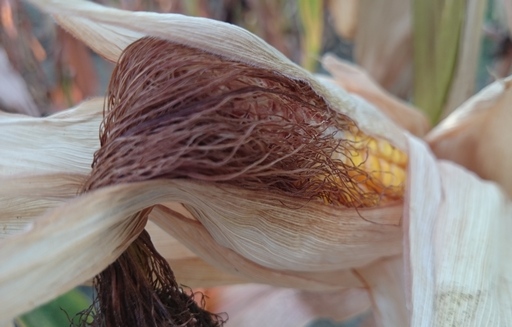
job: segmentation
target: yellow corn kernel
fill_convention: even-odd
[[[375,205],[387,200],[397,200],[403,197],[405,178],[406,180],[406,169],[408,158],[406,154],[392,145],[388,141],[369,137],[361,134],[349,135],[347,139],[353,148],[344,155],[343,163],[361,169],[363,173],[355,171],[348,172],[355,185],[347,187],[365,191],[377,195],[377,200],[364,203],[367,205]],[[349,199],[356,203],[358,199]]]

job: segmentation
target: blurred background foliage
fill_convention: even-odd
[[[100,3],[124,9],[179,13],[216,19],[241,26],[260,36],[295,62],[314,72],[321,72],[319,61],[323,53],[332,52],[345,59],[356,62],[368,71],[383,87],[399,97],[413,102],[428,114],[433,122],[437,121],[443,112],[448,112],[470,95],[496,77],[503,77],[509,73],[511,60],[507,13],[508,0],[436,0],[430,1],[396,0],[375,1],[367,0],[141,0],[96,0]],[[55,24],[50,16],[40,14],[33,6],[19,0],[0,0],[0,68],[4,77],[0,81],[0,109],[36,115],[45,115],[74,105],[86,98],[104,93],[113,65],[103,60]]]
[[[258,35],[294,61],[312,72],[323,72],[319,63],[322,54],[329,52],[360,65],[388,91],[420,108],[434,124],[474,93],[495,79],[509,75],[512,64],[512,44],[510,36],[512,13],[512,1],[506,0],[380,0],[105,0],[97,0],[98,3],[124,9],[179,13],[216,19],[241,26]],[[51,17],[42,14],[34,7],[20,0],[0,0],[0,110],[38,116],[48,115],[72,106],[89,97],[104,95],[113,64],[105,61],[56,25]],[[67,326],[71,317],[91,302],[90,287],[77,289],[19,318],[17,322],[18,326]],[[342,326],[364,326],[366,317],[359,318]],[[314,326],[334,326],[332,322],[321,318]]]

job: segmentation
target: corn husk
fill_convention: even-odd
[[[384,90],[371,75],[360,67],[342,60],[331,54],[326,54],[322,59],[322,63],[325,69],[333,76],[335,83],[352,93],[360,96],[374,105],[398,125],[415,135],[420,137],[426,134],[430,127],[425,115],[421,113],[418,109],[414,107]]]
[[[512,114],[509,108],[512,98],[511,77],[495,82],[467,101],[429,133],[426,138],[436,156],[455,162],[475,172],[482,178],[495,181],[501,185],[510,197],[512,193],[512,175],[509,171],[509,163],[512,159],[510,151],[507,151],[508,145],[507,135],[512,118]]]
[[[65,172],[85,175],[89,173],[91,160],[94,152],[99,146],[98,132],[102,116],[103,99],[95,99],[84,103],[77,107],[45,118],[37,118],[0,112],[0,138],[10,141],[1,148],[2,154],[0,161],[0,177],[9,177],[19,175],[35,175]]]
[[[407,306],[410,311],[410,326],[506,326],[511,320],[512,288],[510,259],[511,255],[508,235],[512,227],[512,214],[510,201],[496,184],[482,181],[474,174],[450,162],[444,161],[436,161],[432,155],[425,155],[428,151],[425,145],[411,138],[409,171],[421,171],[421,174],[412,174],[409,181],[408,204],[404,224],[406,235],[405,257]]]
[[[284,288],[276,288],[264,285],[252,284],[225,287],[218,287],[209,290],[208,295],[213,300],[209,303],[216,312],[232,312],[225,327],[238,326],[254,327],[259,326],[308,326],[319,317],[329,318],[334,321],[345,321],[366,312],[370,306],[370,300],[367,293],[361,289],[353,289],[335,292],[309,292]]]
[[[209,264],[198,256],[176,239],[171,236],[152,221],[149,221],[145,229],[150,233],[152,241],[159,252],[170,264],[177,279],[182,284],[192,288],[205,288],[224,285],[241,284],[247,283],[249,280],[229,273],[222,269],[217,268]]]
[[[0,205],[2,212],[0,219],[1,228],[0,238],[23,231],[26,226],[47,210],[51,209],[76,196],[81,185],[90,171],[90,164],[94,153],[99,147],[99,141],[97,135],[102,117],[102,99],[93,99],[76,107],[45,118],[35,118],[22,115],[0,113],[0,136],[6,141],[1,149],[0,170],[0,180],[2,184],[0,191]]]

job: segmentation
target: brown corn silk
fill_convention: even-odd
[[[83,188],[83,192],[109,185],[160,178],[184,178],[236,185],[245,188],[282,194],[306,201],[323,201],[328,204],[360,208],[378,205],[384,201],[401,200],[403,189],[385,186],[357,164],[351,162],[351,157],[362,152],[372,139],[362,134],[352,120],[329,107],[323,99],[305,82],[288,78],[276,72],[233,61],[189,47],[150,37],[141,39],[125,49],[112,75],[101,131],[101,147],[95,154],[92,173]],[[168,264],[153,248],[148,234],[144,232],[119,259],[97,277],[98,302],[94,325],[103,326],[154,326],[213,326],[222,324],[222,319],[199,308],[179,287]],[[138,219],[147,219],[151,208],[138,214]]]

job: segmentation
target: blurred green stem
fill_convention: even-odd
[[[466,0],[413,0],[413,20],[414,74],[414,104],[424,111],[434,126],[440,118],[449,94],[457,65],[458,52],[466,10]]]
[[[301,22],[303,27],[303,31],[301,39],[302,47],[302,66],[310,71],[314,71],[318,63],[318,58],[322,45],[323,23],[323,1],[319,0],[318,1],[306,0],[299,0],[298,5]]]
[[[78,288],[77,288],[52,301],[29,312],[16,319],[16,325],[20,327],[70,327],[71,321],[78,326],[79,321],[79,317],[74,315],[86,309],[91,305],[91,298]]]

